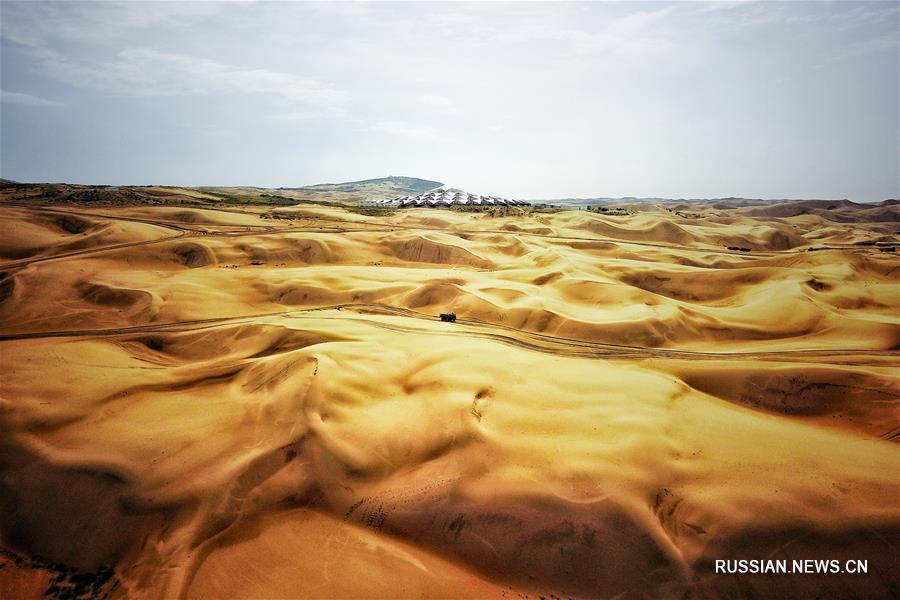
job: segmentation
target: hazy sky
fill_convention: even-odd
[[[1,176],[17,180],[128,184],[291,186],[396,175],[436,179],[473,192],[524,198],[608,196],[845,198],[868,201],[900,196],[900,67],[898,2],[530,3],[307,3],[5,2],[0,3],[2,29]]]

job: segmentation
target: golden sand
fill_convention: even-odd
[[[571,212],[500,216],[417,209],[375,217],[322,207],[270,208],[110,207],[4,207],[0,228],[0,529],[0,588],[14,597],[40,597],[50,586],[77,591],[132,598],[349,598],[882,597],[898,592],[900,457],[898,450],[900,258],[866,242],[891,240],[898,220],[893,206],[840,221],[788,207],[691,207],[692,216],[659,207],[623,217]],[[715,559],[868,559],[867,575],[724,575],[713,572]],[[443,324],[436,314],[453,310],[460,320]]]

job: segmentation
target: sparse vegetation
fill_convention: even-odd
[[[368,216],[391,216],[397,212],[397,208],[387,207],[350,207],[346,209],[351,213]]]
[[[590,212],[594,212],[612,216],[626,216],[633,215],[634,211],[621,207],[594,206],[590,206],[586,209]]]
[[[265,194],[260,194],[256,196],[245,194],[231,194],[220,192],[206,192],[215,196],[228,203],[233,204],[245,205],[249,204],[278,205],[293,205],[298,204],[298,200],[281,196]]]
[[[514,214],[523,214],[523,207],[513,207],[502,205],[455,204],[449,207],[448,210],[456,212],[479,213],[489,214],[491,216],[506,216]]]
[[[81,598],[97,598],[106,597],[119,586],[119,581],[112,566],[105,564],[99,566],[96,571],[83,571],[75,567],[58,562],[49,560],[41,556],[23,557],[7,551],[0,551],[0,569],[17,569],[35,571],[44,571],[48,574],[49,586],[44,592],[45,597],[62,600]]]

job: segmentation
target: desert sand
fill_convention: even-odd
[[[113,206],[38,202],[25,198],[3,204],[0,214],[0,587],[2,597],[227,598],[574,598],[893,597],[900,589],[896,564],[900,545],[900,376],[900,262],[893,248],[900,221],[898,205],[823,204],[640,206],[615,216],[575,211],[503,215],[417,209],[370,215],[324,206]],[[867,559],[868,574],[788,575],[715,574],[715,559]],[[449,310],[459,315],[456,324],[436,319]]]

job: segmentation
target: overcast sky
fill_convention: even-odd
[[[865,202],[900,196],[899,37],[898,2],[530,3],[203,3],[7,2],[0,4],[2,30],[1,177],[17,180],[125,184],[293,186],[398,175],[436,179],[473,192],[521,198],[612,196],[848,198]]]

